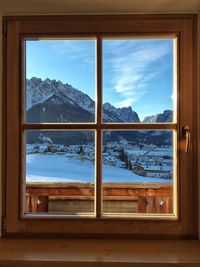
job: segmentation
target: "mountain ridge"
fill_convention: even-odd
[[[164,122],[172,122],[173,120],[173,114],[172,110],[164,110],[163,113],[157,113],[157,114],[145,117],[142,122],[145,123]]]
[[[54,109],[54,114],[56,112],[56,108],[58,108],[58,104],[63,106],[63,110],[62,113],[66,113],[65,112],[70,105],[72,110],[72,106],[76,107],[77,109],[82,108],[82,112],[87,111],[94,115],[95,111],[95,102],[86,94],[68,84],[63,84],[61,81],[51,80],[48,78],[44,80],[40,78],[33,77],[26,80],[26,100],[27,118],[29,122],[52,122],[52,112],[48,115],[43,116],[43,113],[49,109],[49,105],[48,102],[51,102],[51,109]],[[140,122],[138,114],[130,107],[116,108],[109,103],[105,103],[103,106],[103,118],[104,122]],[[70,114],[61,114],[59,109],[59,114],[56,115],[58,119],[54,118],[55,122],[62,121],[58,118],[63,117],[64,122],[70,122]],[[89,119],[88,123],[94,121],[94,117]],[[78,123],[78,118],[72,118]],[[36,112],[41,115],[35,117]],[[68,105],[64,109],[64,104]],[[57,105],[57,107],[53,107],[53,105]]]
[[[91,99],[88,95],[68,84],[65,84],[60,81],[54,80],[56,79],[51,80],[47,78],[43,80],[40,78],[34,77],[26,80],[26,107],[28,114],[32,108],[37,105],[40,104],[37,108],[34,108],[34,112],[39,112],[42,118],[46,116],[42,116],[47,107],[42,105],[43,103],[48,105],[48,100],[53,104],[58,105],[62,104],[71,105],[78,109],[82,109],[88,111],[94,115],[95,111],[95,101]],[[133,111],[131,107],[127,107],[117,108],[107,102],[103,104],[103,116],[104,122],[134,122],[139,123],[140,121],[139,117],[136,111]],[[172,110],[165,110],[161,113],[145,117],[142,122],[144,123],[151,122],[172,122]],[[34,116],[35,115],[31,114],[31,122],[40,122],[37,115],[37,121],[34,121]],[[65,116],[56,115],[60,118],[56,121],[62,122],[61,118]],[[88,122],[94,121],[93,117],[89,116],[90,118]],[[76,117],[74,121],[79,121]],[[68,117],[67,115],[66,122],[68,122]],[[46,122],[48,121],[47,115],[46,117]],[[53,118],[49,118],[49,121]]]
[[[60,81],[47,79],[43,80],[37,77],[33,77],[26,80],[26,107],[27,111],[26,116],[27,122],[32,123],[52,123],[69,122],[73,123],[90,122],[95,122],[95,102],[86,94],[66,83],[66,85]],[[116,141],[121,138],[131,141],[134,136],[135,143],[140,142],[163,144],[170,143],[171,138],[170,134],[166,134],[164,131],[159,134],[152,131],[148,131],[148,135],[141,131],[111,131],[112,140]],[[139,123],[140,121],[138,114],[129,107],[116,108],[107,102],[103,104],[103,122],[113,122],[122,123],[124,122]],[[86,142],[92,142],[93,139],[92,134],[87,134],[83,131],[72,131],[71,135],[66,138],[66,131],[46,131],[46,136],[52,139],[56,143],[65,144],[70,143],[77,144],[83,144]],[[146,122],[166,122],[170,122],[172,119],[172,111],[166,109],[163,113],[154,115],[146,118]],[[30,143],[40,142],[39,138],[41,134],[39,131],[31,132],[33,131],[28,131],[27,138],[27,142]],[[108,140],[105,134],[105,142]],[[109,131],[104,133],[109,134]]]

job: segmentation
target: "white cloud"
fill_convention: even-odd
[[[132,98],[128,98],[124,100],[116,103],[115,105],[117,108],[128,107],[132,105],[134,101],[134,99]]]
[[[115,88],[116,92],[121,93],[132,90],[134,86],[133,85],[138,82],[139,82],[142,77],[142,75],[136,74],[131,75],[128,69],[124,67],[123,71],[122,72],[123,75],[116,81],[116,84],[114,88]]]
[[[170,47],[167,43],[158,41],[144,40],[137,41],[127,40],[115,40],[105,43],[105,52],[112,56],[110,60],[112,68],[110,71],[112,78],[111,83],[116,93],[118,93],[123,100],[114,104],[117,106],[126,106],[131,105],[140,100],[146,93],[148,89],[147,88],[148,83],[152,81],[158,77],[159,79],[159,74],[162,70],[162,66],[156,64],[158,60],[170,53]]]
[[[58,56],[62,57],[66,57],[73,60],[79,59],[77,60],[82,60],[82,63],[86,65],[89,64],[95,60],[95,41],[93,40],[60,40],[58,41],[53,41],[51,46],[53,53],[54,53]]]

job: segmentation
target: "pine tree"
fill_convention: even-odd
[[[107,150],[107,145],[104,145],[103,148],[103,152],[106,153],[108,149]]]
[[[129,169],[129,161],[127,157],[125,159],[125,164],[127,169]]]
[[[122,148],[119,153],[119,159],[124,162],[125,162],[125,165],[128,170],[130,167],[130,162],[128,158],[128,156],[124,149],[125,148]],[[131,168],[132,170],[132,165]]]
[[[124,159],[126,166],[127,169],[129,169],[129,161],[127,153],[124,154]]]
[[[83,146],[81,145],[79,149],[79,154],[83,155],[84,153]]]
[[[130,160],[129,163],[129,169],[132,170],[132,164]]]
[[[119,153],[119,158],[121,161],[125,161],[125,153],[124,148],[122,148]]]

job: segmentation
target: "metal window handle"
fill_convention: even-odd
[[[183,135],[186,140],[185,147],[185,154],[189,154],[191,142],[191,131],[189,126],[187,125],[186,124],[183,128]]]

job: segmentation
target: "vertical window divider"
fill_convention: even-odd
[[[26,147],[26,134],[27,130],[25,129],[24,129],[23,125],[26,124],[26,41],[21,35],[20,44],[20,56],[21,60],[20,62],[21,66],[20,85],[21,90],[20,91],[20,130],[21,134],[20,143],[20,186],[20,210],[19,212],[20,216],[24,216],[23,215],[26,210],[26,165],[25,163],[26,159],[26,155],[25,151]]]
[[[96,142],[96,182],[95,191],[96,191],[95,198],[96,196],[95,202],[96,208],[95,206],[96,213],[96,217],[100,219],[102,212],[102,126],[101,128],[102,120],[102,40],[100,35],[97,35],[96,59],[96,70],[97,94],[97,98],[96,115],[97,113],[96,121],[97,125],[96,138],[95,142]]]

